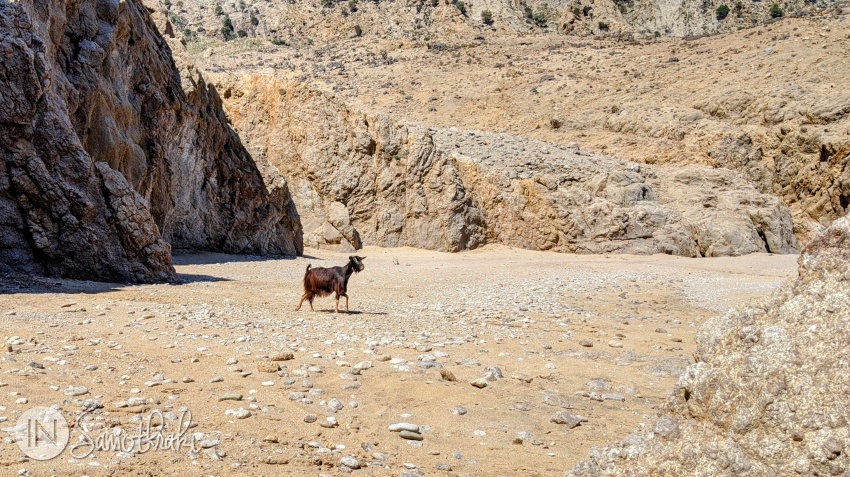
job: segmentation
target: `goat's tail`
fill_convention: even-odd
[[[306,268],[306,272],[309,272],[311,268],[311,264],[308,264]]]

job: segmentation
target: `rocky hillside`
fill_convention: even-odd
[[[846,217],[837,221],[803,250],[799,260],[799,278],[770,300],[740,308],[708,321],[697,336],[697,361],[681,377],[663,414],[649,434],[633,434],[618,444],[592,451],[590,459],[564,475],[570,477],[656,475],[730,476],[735,475],[844,475],[850,468],[847,450],[850,439],[846,410],[850,405],[847,380],[835,378],[850,372],[846,349],[849,336],[846,310],[850,308],[850,294],[848,289],[850,253],[850,218]]]
[[[253,156],[273,163],[290,181],[294,200],[304,227],[305,243],[315,247],[358,248],[362,245],[407,246],[450,251],[470,249],[493,242],[529,249],[581,253],[625,252],[642,254],[663,253],[687,256],[723,256],[759,252],[789,253],[797,250],[789,209],[777,198],[760,192],[734,171],[698,166],[679,168],[644,165],[581,151],[574,145],[562,146],[510,135],[469,130],[411,127],[397,124],[385,116],[356,113],[333,96],[301,83],[280,80],[270,75],[212,75],[221,92],[231,121]]]
[[[833,0],[780,0],[775,3],[725,0],[528,0],[421,0],[410,1],[390,0],[300,0],[294,1],[228,0],[163,0],[172,21],[188,41],[227,40],[242,38],[256,38],[288,45],[320,45],[348,38],[361,38],[365,41],[397,40],[422,44],[451,43],[461,38],[483,33],[516,34],[626,35],[641,37],[700,35],[734,31],[769,22],[786,15],[805,16],[835,5]]]
[[[88,279],[120,281],[158,281],[176,278],[170,262],[170,247],[185,247],[241,253],[297,253],[301,251],[300,226],[282,177],[272,167],[252,159],[228,125],[215,89],[208,86],[191,64],[175,65],[170,48],[153,23],[149,12],[138,0],[64,2],[58,1],[0,3],[0,96],[0,151],[0,269]]]
[[[742,172],[760,191],[778,196],[791,208],[797,239],[803,244],[849,210],[850,184],[847,167],[850,138],[850,99],[840,85],[850,83],[850,69],[844,53],[850,48],[850,16],[829,11],[807,18],[791,18],[735,33],[695,39],[666,39],[644,42],[608,39],[581,39],[556,35],[515,36],[493,32],[430,48],[389,42],[370,43],[353,38],[319,48],[282,47],[246,40],[213,46],[195,57],[207,69],[218,71],[240,68],[306,82],[333,93],[354,110],[391,116],[397,123],[502,132],[564,145],[576,142],[585,150],[608,154],[641,163],[682,165],[700,164]]]

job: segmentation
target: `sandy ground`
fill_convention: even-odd
[[[94,408],[92,436],[121,426],[127,434],[156,410],[166,417],[166,432],[176,429],[181,410],[190,410],[194,427],[187,434],[201,450],[98,451],[80,460],[65,452],[51,461],[27,460],[9,433],[0,433],[0,475],[15,475],[24,468],[33,475],[309,475],[353,473],[357,475],[559,475],[599,445],[624,437],[650,422],[683,369],[693,360],[697,327],[712,316],[755,297],[764,297],[796,272],[796,257],[759,254],[736,258],[688,259],[665,256],[577,256],[492,247],[454,255],[413,249],[364,249],[366,270],[350,279],[351,314],[333,315],[333,298],[318,299],[315,312],[295,311],[305,266],[343,265],[347,255],[309,249],[304,258],[279,260],[203,253],[179,253],[174,259],[184,284],[131,286],[53,279],[17,279],[0,282],[0,333],[6,344],[0,357],[0,429],[12,429],[22,412],[35,406],[59,405],[72,425],[85,408]],[[423,441],[405,440],[387,427],[400,421],[419,425]],[[551,421],[561,411],[588,419],[575,428]],[[503,376],[480,389],[469,384],[496,366]],[[85,386],[87,393],[72,397],[69,386]],[[242,401],[219,400],[228,393],[242,394]],[[231,411],[249,410],[252,416],[238,420]],[[80,426],[71,429],[72,443],[80,439]],[[449,371],[457,380],[441,378],[441,371]]]

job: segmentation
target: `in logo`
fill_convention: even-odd
[[[44,461],[54,458],[64,450],[69,441],[70,432],[67,422],[60,411],[45,407],[35,407],[23,413],[18,420],[15,429],[15,438],[18,445],[25,454],[32,459]]]

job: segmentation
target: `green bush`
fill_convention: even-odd
[[[357,0],[349,0],[348,2],[348,6],[351,13],[354,13],[358,11],[358,4]]]
[[[220,3],[217,3],[215,7],[215,13],[217,16],[221,16],[224,15],[224,12],[222,7]]]
[[[221,30],[222,35],[226,41],[232,40],[234,37],[234,30],[233,25],[231,19],[227,16],[225,16]]]
[[[321,0],[322,7],[329,8],[333,7],[335,0]]]
[[[168,16],[172,24],[179,30],[185,29],[188,24],[188,22],[184,16],[171,12],[170,12]]]
[[[728,15],[730,11],[730,9],[726,4],[722,4],[716,8],[716,17],[718,21],[721,21],[725,19]]]
[[[198,34],[190,29],[187,28],[182,31],[182,33],[184,40],[188,43],[194,42],[198,41]]]
[[[778,4],[774,3],[771,7],[769,11],[770,16],[773,18],[779,18],[784,16],[784,11]]]
[[[461,0],[457,0],[455,3],[456,8],[457,8],[462,15],[466,16],[467,14],[467,7],[465,3]]]
[[[601,31],[608,31],[609,29],[609,25],[606,23],[602,21],[600,21],[599,23],[598,21],[598,26]]]
[[[493,15],[491,11],[489,10],[483,10],[480,15],[481,17],[482,22],[487,25],[492,25],[494,21],[493,20]]]
[[[537,10],[539,11],[534,12],[531,19],[534,24],[540,27],[547,27],[548,18],[547,14],[542,10]]]

